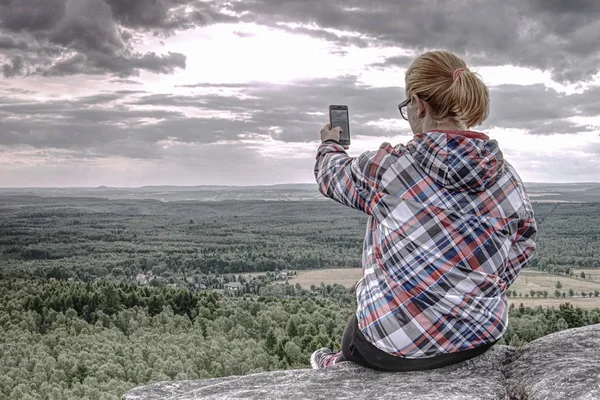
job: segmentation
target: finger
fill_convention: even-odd
[[[324,128],[324,129],[331,130],[330,124],[329,123],[325,125]]]
[[[336,132],[341,133],[343,131],[341,127],[337,126],[330,131],[338,131]]]

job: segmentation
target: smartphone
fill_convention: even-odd
[[[344,146],[350,146],[350,135],[349,122],[348,105],[330,105],[329,108],[330,121],[330,125],[331,129],[339,126],[343,129],[340,135],[340,144]]]

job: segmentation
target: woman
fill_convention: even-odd
[[[367,213],[369,217],[362,255],[363,277],[356,285],[358,307],[343,335],[341,352],[333,353],[328,349],[317,350],[311,357],[312,368],[324,368],[342,361],[350,361],[379,370],[398,371],[431,369],[463,361],[483,353],[505,334],[508,322],[507,291],[534,253],[536,229],[532,207],[522,183],[514,168],[504,159],[497,142],[483,133],[468,129],[486,120],[489,110],[489,91],[478,75],[470,71],[459,57],[447,51],[426,52],[415,59],[406,72],[406,100],[399,105],[401,116],[410,123],[414,137],[408,144],[395,146],[385,143],[376,151],[366,152],[352,159],[338,143],[340,128],[325,127],[321,132],[322,143],[318,149],[315,175],[321,192],[334,200]]]

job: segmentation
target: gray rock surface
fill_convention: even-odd
[[[390,373],[374,371],[349,363],[345,363],[323,370],[291,370],[198,381],[164,382],[134,389],[125,396],[125,400],[210,400],[256,399],[267,400],[283,399],[290,400],[326,399],[421,400],[456,400],[487,399],[494,400],[506,398],[506,390],[505,379],[499,367],[511,351],[507,346],[495,346],[483,355],[459,364],[431,371],[400,373]]]
[[[514,353],[504,369],[507,380],[508,391],[511,399],[525,400],[600,400],[600,324],[568,330],[549,335],[531,342],[521,350]]]
[[[402,373],[390,373],[374,371],[349,363],[321,370],[306,369],[270,372],[237,377],[231,377],[196,381],[162,382],[134,389],[124,396],[124,400],[220,400],[251,399],[272,400],[276,399],[295,400],[319,399],[422,400],[468,400],[473,399],[508,400],[600,400],[600,324],[561,332],[538,339],[519,350],[497,345],[483,355],[460,364],[429,371]]]

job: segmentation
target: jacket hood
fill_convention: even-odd
[[[494,184],[500,176],[504,175],[504,162],[503,155],[496,140],[490,140],[485,134],[469,131],[434,131],[415,135],[414,139],[407,144],[407,148],[421,168],[434,180],[439,184],[450,190],[473,192],[482,192]]]

